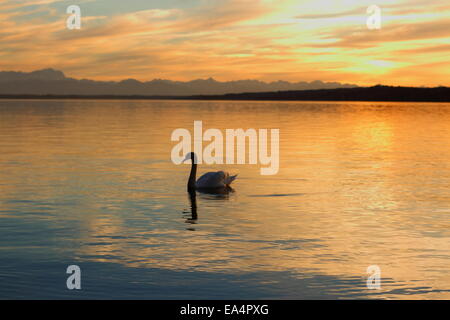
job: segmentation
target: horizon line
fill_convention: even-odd
[[[441,86],[429,88],[425,87],[416,87],[394,86],[377,85],[368,87],[338,88],[329,89],[325,88],[319,89],[278,91],[264,92],[250,92],[219,94],[175,95],[118,95],[110,94],[98,95],[68,94],[64,95],[46,94],[0,94],[0,100],[18,100],[22,99],[27,100],[56,100],[60,99],[89,100],[199,100],[212,101],[217,100],[234,101],[289,101],[293,102],[298,101],[304,101],[369,102],[424,102],[443,103],[450,102],[450,87]],[[317,95],[319,92],[326,95]],[[348,94],[343,96],[342,91]]]

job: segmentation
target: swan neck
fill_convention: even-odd
[[[192,163],[191,170],[188,182],[188,191],[196,190],[195,189],[196,177],[197,165],[193,160]]]

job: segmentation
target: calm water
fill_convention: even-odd
[[[135,298],[139,299],[254,298],[375,298],[450,299],[450,104],[293,102],[105,101],[0,101],[0,298]],[[192,221],[190,202],[185,187],[190,165],[176,166],[170,161],[172,131],[177,128],[193,129],[193,120],[202,120],[205,128],[280,128],[280,170],[277,176],[260,176],[259,165],[200,166],[199,173],[223,168],[240,175],[234,184],[236,192],[225,197],[197,195],[198,218]],[[72,264],[80,265],[82,272],[82,291],[66,290],[66,267]],[[382,271],[381,290],[368,290],[366,268],[377,264]]]

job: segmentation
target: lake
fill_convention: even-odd
[[[450,104],[437,103],[340,102],[145,101],[104,100],[0,100],[0,299],[356,299],[450,299]],[[171,133],[178,128],[193,130],[194,120],[201,120],[205,128],[280,129],[280,167],[277,175],[260,175],[260,165],[199,165],[199,173],[224,169],[239,176],[233,184],[235,192],[225,195],[196,194],[197,216],[192,216],[191,199],[185,191],[190,165],[174,165],[171,160]],[[81,269],[81,290],[67,290],[68,265],[78,265]],[[374,265],[381,269],[381,289],[367,289],[367,268]]]

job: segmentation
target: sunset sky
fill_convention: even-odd
[[[49,0],[0,0],[0,71],[30,71],[46,68],[54,68],[65,72],[68,77],[102,80],[119,80],[129,78],[148,80],[159,78],[183,81],[211,77],[221,81],[244,79],[302,81],[322,80],[368,85],[378,84],[424,86],[450,85],[450,3],[439,0],[360,0],[356,1],[338,0],[99,0],[62,1]],[[82,30],[67,30],[66,25],[66,8],[71,5],[80,5],[82,15]],[[366,25],[368,6],[376,4],[382,9],[382,30],[369,30]]]

